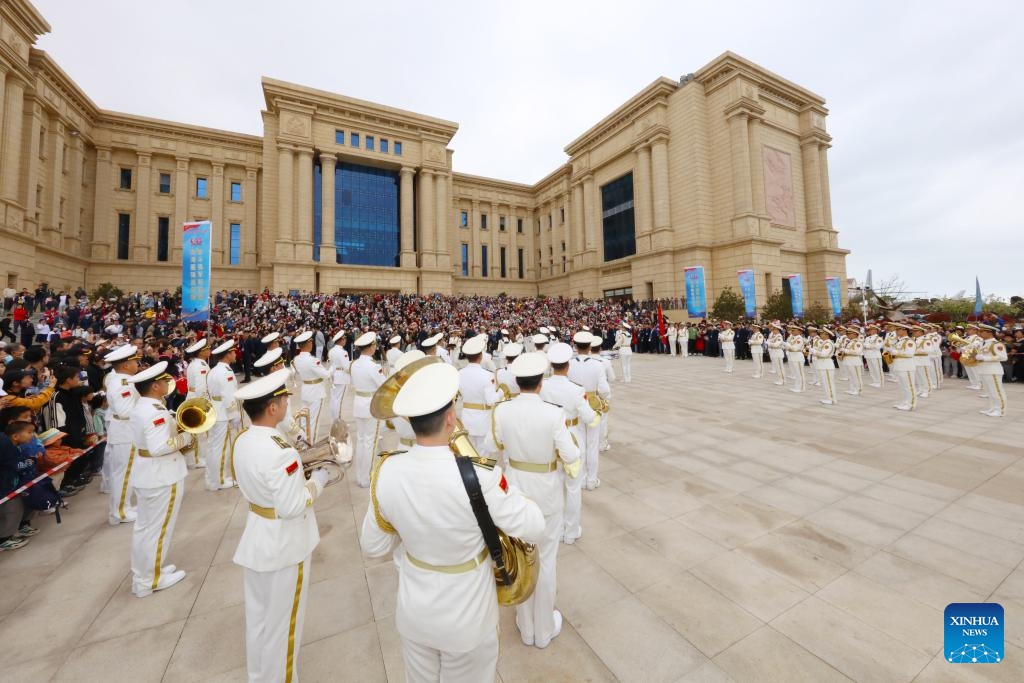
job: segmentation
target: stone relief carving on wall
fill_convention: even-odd
[[[307,119],[295,114],[286,114],[283,118],[283,131],[291,135],[306,137],[310,134],[308,128],[309,123]]]
[[[773,223],[789,227],[795,227],[796,218],[794,205],[791,155],[785,152],[766,146],[763,150],[764,180],[765,198],[767,211]]]

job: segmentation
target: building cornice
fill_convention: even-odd
[[[4,0],[3,7],[17,22],[22,29],[31,34],[34,38],[51,32],[51,27],[42,15],[31,3],[24,0]]]
[[[101,110],[96,122],[96,126],[103,126],[120,131],[127,131],[161,137],[178,136],[197,141],[201,141],[244,148],[250,151],[261,153],[263,148],[263,137],[190,125],[111,111]]]
[[[809,90],[795,84],[734,53],[727,51],[696,72],[695,79],[703,85],[707,94],[711,93],[727,84],[736,76],[745,76],[757,83],[761,91],[790,106],[798,109],[809,104],[816,104],[823,107],[825,103],[824,98]]]
[[[87,123],[92,124],[99,115],[101,110],[88,96],[46,52],[32,47],[30,51],[30,64],[33,70],[39,73],[49,86],[65,97],[76,109],[81,116],[86,119]]]
[[[567,145],[564,150],[569,156],[573,156],[635,120],[654,104],[667,101],[668,96],[675,92],[679,87],[677,81],[661,76],[611,113]]]

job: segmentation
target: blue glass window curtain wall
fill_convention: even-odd
[[[333,236],[337,264],[397,267],[399,263],[400,229],[399,194],[399,172],[391,170],[340,162],[336,165],[334,186],[335,196],[335,220],[333,228],[323,225],[322,198],[322,170],[318,161],[314,166],[313,193],[314,207],[314,230],[313,259],[319,262],[320,246],[326,233],[328,240]]]
[[[604,252],[604,260],[609,261],[632,255],[636,253],[635,238],[633,182],[632,172],[601,187]]]

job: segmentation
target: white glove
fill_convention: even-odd
[[[315,482],[320,490],[322,491],[327,484],[329,479],[329,473],[323,468],[318,468],[311,473],[310,480]]]
[[[563,462],[563,468],[565,472],[569,477],[574,479],[578,477],[581,469],[581,458],[580,458],[570,463]]]

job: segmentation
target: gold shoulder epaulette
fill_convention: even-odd
[[[278,446],[282,449],[287,449],[292,447],[285,439],[278,435],[272,435],[271,437]]]

